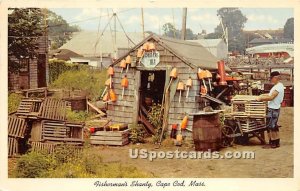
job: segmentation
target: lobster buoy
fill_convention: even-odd
[[[183,119],[181,123],[181,129],[184,130],[187,128],[188,120],[188,116],[186,115]]]
[[[145,51],[148,51],[149,49],[149,42],[145,42],[143,45],[142,49]]]
[[[173,68],[170,73],[170,77],[176,79],[178,74],[177,73],[177,68]]]
[[[109,97],[112,102],[113,102],[117,101],[117,97],[113,89],[110,89],[109,93]]]
[[[128,72],[129,64],[131,64],[131,59],[130,55],[128,55],[125,60],[126,64],[126,74]]]
[[[123,99],[125,88],[128,88],[129,83],[126,74],[122,80],[121,79],[122,93],[122,99]]]
[[[102,99],[104,103],[105,102],[109,101],[108,93],[106,91],[106,93],[103,97]]]
[[[150,44],[149,42],[148,49],[148,50],[153,51],[155,50],[155,45],[152,41]]]
[[[177,86],[177,91],[178,89],[180,93],[179,96],[179,104],[181,101],[181,96],[182,92],[184,89],[184,83],[181,81],[180,81]]]
[[[192,80],[190,76],[186,83],[187,91],[186,97],[187,99],[189,95],[189,91],[192,86]]]
[[[122,70],[126,68],[126,62],[124,58],[120,63],[120,67],[123,69],[121,69],[121,73],[124,71]]]
[[[137,58],[141,58],[143,54],[143,49],[141,48],[139,48],[137,52]]]
[[[112,66],[111,65],[108,69],[108,72],[107,72],[109,76],[113,76],[114,74],[114,70]]]

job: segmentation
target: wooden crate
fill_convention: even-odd
[[[18,139],[14,137],[8,137],[8,156],[11,157],[16,156],[19,152],[19,148]]]
[[[64,142],[70,144],[81,144],[84,142],[83,139],[83,129],[84,125],[80,123],[72,123],[68,122],[60,121],[42,120],[42,139],[47,141],[58,142]]]
[[[23,99],[19,105],[18,110],[17,108],[16,116],[24,118],[32,118],[36,119],[38,117],[40,108],[43,100],[39,99]]]
[[[10,137],[23,138],[24,138],[27,127],[27,121],[26,123],[25,119],[14,117],[8,117],[8,134]]]
[[[267,106],[266,102],[258,101],[256,101],[257,96],[242,95],[238,95],[232,98],[231,114],[235,117],[242,117],[264,118],[266,117],[267,107]]]
[[[259,118],[255,119],[251,118],[247,118],[243,119],[240,119],[239,121],[241,129],[243,133],[248,133],[264,129],[266,128],[266,119]]]
[[[37,152],[46,152],[50,154],[52,154],[57,148],[58,147],[62,146],[65,144],[57,143],[51,143],[35,142],[31,142],[31,147],[32,151]],[[75,155],[75,156],[77,155],[79,156],[82,152],[83,148],[80,146],[75,146],[71,148],[74,149]]]
[[[110,145],[121,146],[125,145],[129,143],[129,129],[125,129],[127,130],[119,131],[98,131],[92,134],[90,138],[90,144],[97,145]]]
[[[39,111],[38,117],[44,119],[63,120],[67,119],[66,118],[66,110],[67,102],[63,100],[56,99],[50,98],[46,98],[42,103],[41,107]]]

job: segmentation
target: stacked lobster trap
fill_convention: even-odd
[[[239,127],[242,134],[252,134],[258,138],[262,142],[264,142],[264,131],[266,128],[266,122],[267,106],[266,102],[256,100],[258,96],[246,95],[237,95],[232,98],[231,112],[229,116],[226,117],[233,119],[237,122]]]
[[[83,130],[84,124],[80,123],[74,123],[66,121],[66,110],[67,102],[63,100],[51,98],[39,99],[31,99],[23,99],[15,113],[9,116],[8,121],[8,156],[10,157],[15,156],[20,153],[20,150],[26,150],[27,143],[29,143],[33,151],[41,150],[45,150],[50,153],[53,152],[56,146],[64,144],[73,145],[83,145]]]

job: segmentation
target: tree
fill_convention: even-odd
[[[8,68],[10,72],[17,72],[21,66],[16,60],[23,58],[33,59],[37,54],[36,51],[38,43],[37,41],[39,37],[43,35],[45,30],[44,19],[42,9],[36,8],[10,8],[11,13],[8,17]]]
[[[283,34],[285,38],[290,38],[294,40],[294,18],[291,18],[287,19],[287,20],[284,26],[284,34]]]
[[[162,35],[172,38],[180,39],[181,37],[181,30],[177,30],[173,24],[169,23],[165,23],[162,28],[164,32],[164,34]],[[192,40],[196,38],[196,36],[190,28],[187,28],[186,31],[186,40]]]
[[[73,32],[77,32],[80,31],[79,25],[78,27],[77,25],[71,26],[69,25],[66,20],[64,20],[62,16],[58,15],[52,11],[48,10],[47,16],[48,28],[48,33],[51,39],[51,49],[56,49],[60,47],[70,39]]]
[[[245,48],[245,39],[243,34],[242,33],[242,29],[244,28],[244,24],[247,22],[247,18],[242,13],[239,8],[220,8],[217,12],[217,14],[222,20],[224,27],[224,31],[227,27],[228,33],[228,47],[229,51],[233,51],[238,50],[239,52],[243,52]],[[224,32],[221,23],[215,28],[215,29],[214,33],[210,33],[206,38],[211,37],[215,38],[219,38],[223,36]]]

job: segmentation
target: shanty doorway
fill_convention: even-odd
[[[148,120],[148,112],[153,104],[162,104],[165,85],[166,75],[166,71],[162,70],[160,71],[141,71],[141,84],[139,90],[140,94],[139,105],[139,121],[147,127],[147,129],[154,129]]]
[[[140,100],[141,100],[140,104],[147,108],[151,106],[153,103],[157,104],[161,104],[162,102],[164,90],[165,83],[166,73],[165,71],[142,71],[141,73],[141,77],[140,96]]]

